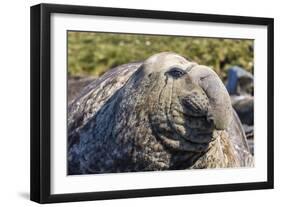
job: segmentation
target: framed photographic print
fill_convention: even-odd
[[[94,200],[231,191],[273,188],[273,29],[273,19],[269,18],[217,15],[145,10],[45,4],[31,6],[31,200],[42,203]]]

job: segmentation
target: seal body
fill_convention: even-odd
[[[126,172],[207,168],[237,167],[252,166],[254,161],[249,152],[244,133],[240,122],[232,108],[229,96],[223,84],[214,71],[207,67],[191,62],[176,54],[167,52],[154,55],[143,62],[123,65],[111,70],[101,77],[88,85],[83,91],[80,96],[71,102],[68,108],[68,174],[80,174]]]

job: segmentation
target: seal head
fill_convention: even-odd
[[[228,128],[232,115],[232,108],[230,99],[228,93],[220,79],[213,70],[208,67],[191,62],[180,56],[174,53],[164,52],[155,55],[147,59],[137,73],[133,75],[132,79],[140,79],[146,82],[150,82],[150,86],[146,92],[149,95],[148,106],[150,122],[154,132],[167,146],[186,151],[205,151],[213,138],[212,134],[214,130],[222,130]]]

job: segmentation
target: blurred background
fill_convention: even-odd
[[[207,38],[172,36],[119,34],[107,33],[81,32],[68,32],[68,72],[70,76],[85,76],[90,75],[95,76],[99,76],[111,68],[125,63],[141,61],[156,53],[167,51],[172,51],[181,55],[198,63],[212,67],[224,81],[227,76],[227,71],[230,66],[238,65],[253,74],[253,40],[249,40],[214,38]]]
[[[104,33],[86,32],[77,32],[73,31],[68,33],[68,104],[78,96],[81,91],[86,85],[114,67],[123,64],[142,61],[154,54],[166,51],[171,51],[197,63],[211,67],[220,77],[224,83],[230,95],[233,107],[237,113],[242,123],[248,142],[252,154],[254,154],[254,112],[254,90],[253,73],[254,69],[253,58],[253,47],[254,41],[243,39],[209,38],[174,36],[149,35],[129,34]]]

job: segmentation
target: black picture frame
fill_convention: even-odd
[[[269,18],[221,15],[159,11],[112,8],[48,4],[40,4],[31,7],[31,60],[31,143],[30,160],[31,158],[30,191],[30,200],[42,203],[64,202],[93,200],[127,198],[153,196],[159,196],[187,194],[249,190],[262,189],[270,189],[274,187],[274,149],[273,145],[274,119],[273,94],[274,96],[273,81],[273,77],[274,73],[273,68],[274,56],[273,52],[274,34],[274,20]],[[267,132],[267,181],[263,182],[256,182],[232,184],[207,185],[201,186],[175,187],[129,190],[98,192],[91,192],[68,194],[51,194],[50,189],[50,153],[51,145],[50,141],[51,117],[51,90],[50,51],[50,31],[51,33],[50,16],[52,13],[59,13],[76,14],[121,17],[147,18],[156,19],[175,20],[214,23],[225,23],[255,25],[262,25],[267,26],[267,56],[268,60],[267,71],[268,76],[267,93],[268,93],[267,102],[268,106],[267,111],[268,115],[267,120],[268,131]]]

